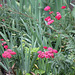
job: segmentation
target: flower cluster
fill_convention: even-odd
[[[8,43],[4,42],[4,39],[0,39],[1,42],[2,40],[2,46],[5,47],[3,48],[7,50],[5,51],[4,52],[2,55],[3,58],[9,58],[9,60],[12,56],[10,55],[15,55],[17,53],[15,52],[10,49],[8,49],[8,45],[5,45]]]
[[[44,19],[44,20],[48,22],[47,24],[49,25],[55,21],[53,20],[51,20],[50,16],[49,16]]]
[[[40,55],[37,56],[40,58],[50,58],[50,57],[54,58],[54,53],[58,53],[58,51],[50,47],[43,46],[45,47],[42,47],[48,51],[43,52],[41,51],[36,52]]]
[[[48,26],[49,25],[53,23],[55,21],[50,19],[52,18],[49,16],[47,17],[43,20],[47,21]],[[57,15],[54,17],[58,20],[60,20],[62,18],[60,13],[58,12],[56,12]],[[44,11],[48,11],[52,8],[50,6],[46,6],[44,9]],[[65,9],[66,7],[67,6],[62,6],[61,9]],[[52,11],[50,12],[48,13],[50,14],[55,13],[53,11]]]
[[[3,58],[9,58],[9,60],[12,56],[10,55],[15,55],[17,53],[11,50],[12,49],[8,49],[5,51],[4,52],[2,55]]]

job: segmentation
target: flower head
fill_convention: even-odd
[[[12,55],[15,55],[17,53],[13,51],[9,53]]]
[[[7,52],[12,52],[12,50],[11,49],[7,49]]]
[[[50,10],[50,6],[46,6],[44,9],[44,11],[46,11]]]
[[[8,45],[5,45],[4,48],[7,49],[8,49]]]
[[[43,46],[47,48],[45,49],[48,49],[48,52],[47,50],[44,52],[40,51],[36,52],[38,53],[38,57],[41,58],[46,58],[46,59],[51,57],[54,58],[54,53],[58,53],[58,51],[50,47]]]
[[[47,17],[43,20],[48,21],[50,18],[51,20],[50,16]]]
[[[67,6],[62,6],[61,9],[65,9],[66,7]]]
[[[7,43],[5,41],[4,43],[3,41],[2,46]]]
[[[58,53],[58,51],[57,50],[53,50],[53,53]]]
[[[2,4],[0,4],[0,7],[2,7]]]
[[[7,58],[6,54],[3,53],[2,56],[3,58]]]
[[[46,49],[49,47],[45,46],[42,48]]]
[[[9,60],[12,56],[10,55],[15,55],[17,53],[11,50],[12,49],[7,49],[7,51],[4,51],[4,53],[2,55],[3,58],[9,58]]]
[[[39,54],[43,52],[41,51],[36,52],[39,53]]]
[[[5,21],[3,18],[2,21]]]
[[[55,21],[54,20],[48,21],[47,25],[48,24],[49,25],[53,23]]]
[[[55,13],[52,11],[50,12],[48,13],[50,14]]]
[[[45,57],[44,52],[40,52],[42,53],[39,53],[38,57],[40,58],[44,58]]]
[[[55,55],[52,53],[47,54],[52,57]]]
[[[51,58],[50,57],[49,55],[45,55],[46,60],[47,58]]]
[[[49,52],[50,50],[54,50],[52,49],[54,48],[48,47]]]
[[[8,53],[7,56],[7,58],[11,59],[10,58],[12,57],[10,53]]]
[[[0,39],[0,41],[4,41],[4,39]]]
[[[10,59],[12,57],[10,53],[6,51],[2,54],[3,59],[4,58],[9,58]]]
[[[59,20],[62,18],[60,13],[58,11],[57,14],[55,17],[58,21]]]
[[[56,14],[60,14],[61,15],[59,12],[56,12]]]

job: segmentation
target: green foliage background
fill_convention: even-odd
[[[17,55],[15,56],[10,60],[2,58],[0,58],[1,61],[0,64],[6,71],[8,71],[10,70],[10,66],[12,67],[15,62],[15,68],[17,68],[13,70],[15,70],[17,75],[25,75],[26,73],[28,74],[29,72],[40,73],[40,75],[52,75],[50,74],[59,75],[63,74],[66,75],[74,75],[75,73],[75,37],[75,14],[74,16],[75,11],[75,7],[72,12],[69,8],[69,5],[72,0],[20,0],[19,2],[16,0],[7,0],[7,1],[6,5],[4,0],[3,1],[3,6],[4,7],[0,8],[0,36],[1,34],[0,39],[3,38],[7,43],[10,49],[16,51]],[[54,59],[46,60],[42,60],[37,58],[37,52],[38,50],[42,50],[43,52],[43,46],[46,46],[51,47],[58,50],[58,54],[56,54]],[[49,16],[49,12],[45,12],[44,9],[48,4],[51,8],[51,11],[54,11],[55,15],[58,10],[61,13],[62,17],[63,18],[59,21],[55,20],[54,16],[50,15],[55,21],[52,25],[48,26],[46,22],[44,20],[45,17]],[[0,52],[1,50],[0,56],[4,51],[4,50],[2,46],[0,46]],[[60,8],[64,5],[67,6],[67,9],[63,10]],[[37,65],[39,69],[37,71],[37,68],[33,65],[35,64]],[[2,19],[6,20],[3,23]],[[45,61],[47,62],[44,62]]]

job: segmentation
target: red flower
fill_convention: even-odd
[[[62,6],[61,9],[65,9],[66,7],[67,6]]]
[[[47,58],[51,58],[50,57],[49,55],[45,55],[46,60]]]
[[[42,53],[39,53],[38,57],[40,58],[44,58],[45,56],[44,52],[40,52]]]
[[[50,16],[47,17],[43,20],[48,21],[50,18],[51,20]]]
[[[4,39],[0,39],[0,41],[4,41]]]
[[[52,53],[47,54],[52,57],[55,55]]]
[[[5,41],[4,43],[3,41],[2,46],[7,43]]]
[[[15,55],[17,53],[11,50],[12,49],[7,49],[7,51],[4,51],[4,53],[2,55],[3,58],[9,58],[9,60],[12,56],[10,55]]]
[[[12,57],[10,53],[8,53],[7,58],[11,59],[10,58]]]
[[[39,54],[43,52],[41,51],[36,52],[39,53]]]
[[[61,15],[58,15],[54,18],[58,18],[56,19],[59,20],[61,19]]]
[[[47,50],[45,53],[45,58],[47,58],[45,59],[50,58],[49,53]]]
[[[11,50],[12,49],[7,49],[7,53],[8,51],[11,55],[15,55],[17,53]]]
[[[46,49],[49,47],[45,46],[42,48]]]
[[[48,13],[50,14],[55,13],[52,11],[50,12]]]
[[[4,48],[7,49],[8,49],[8,45],[5,45]]]
[[[58,51],[57,50],[53,50],[53,48],[44,46],[44,47],[42,48],[47,49],[49,50],[44,52],[40,51],[36,52],[40,55],[37,56],[40,58],[47,58],[45,59],[49,58],[50,60],[50,57],[54,58],[54,53],[58,53]]]
[[[49,52],[51,49],[53,52],[53,48],[49,47],[48,48]]]
[[[54,20],[48,21],[47,25],[48,24],[49,25],[53,23],[55,21]]]
[[[2,7],[2,4],[0,4],[0,7]]]
[[[58,53],[58,51],[57,50],[53,50],[53,53]]]
[[[10,59],[12,57],[10,53],[6,51],[4,51],[4,53],[2,55],[3,58],[9,58]]]
[[[44,9],[44,11],[46,11],[50,10],[50,6],[46,6]]]
[[[13,51],[9,53],[12,55],[15,55],[17,53]]]
[[[60,13],[58,11],[57,14],[55,17],[58,21],[59,20],[62,18]]]
[[[51,57],[54,58],[54,56]]]
[[[7,49],[7,52],[12,52],[12,50],[11,49]]]
[[[2,56],[3,58],[7,58],[6,54],[3,53]]]
[[[3,18],[2,21],[5,21]]]

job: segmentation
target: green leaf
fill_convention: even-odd
[[[0,62],[0,66],[1,66],[7,71],[8,71],[7,67],[6,67],[1,63],[3,62]]]
[[[26,75],[30,75],[32,74],[26,73]]]
[[[31,52],[37,52],[39,50],[39,46],[38,48],[33,48],[32,47]]]
[[[44,74],[46,72],[44,70],[38,69],[40,70],[35,70],[36,75],[37,73],[41,74]]]
[[[58,36],[55,47],[55,49],[59,49],[58,48],[61,44],[61,37],[59,33]]]
[[[72,15],[75,19],[75,6],[72,11]]]

